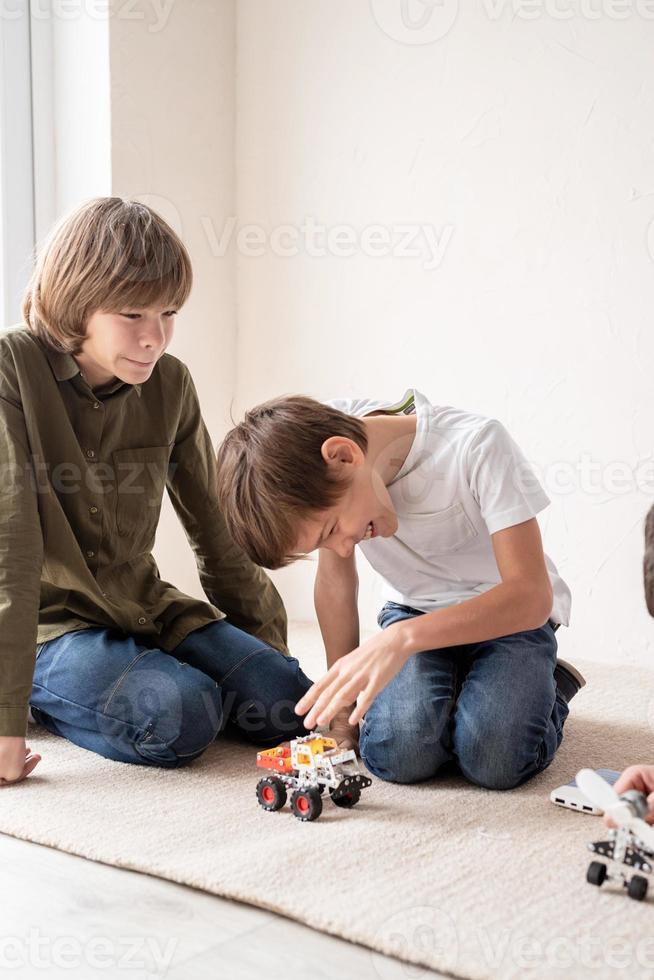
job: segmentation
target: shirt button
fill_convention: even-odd
[[[93,458],[96,456],[95,455],[94,451],[89,449],[90,450],[87,450],[86,454],[88,458]]]
[[[96,401],[96,402],[93,403],[93,408],[95,409],[99,409],[100,407],[100,403]]]
[[[91,506],[89,509],[89,510],[91,514],[95,514],[98,513],[98,508],[95,506]]]
[[[86,553],[89,558],[91,558],[95,556],[95,552],[92,550],[87,550],[87,552]]]
[[[109,598],[109,594],[105,593],[107,592],[102,592],[101,594],[103,598]]]
[[[139,617],[138,622],[140,625],[144,625],[147,621],[148,620],[144,617]]]

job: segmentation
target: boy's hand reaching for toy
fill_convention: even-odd
[[[401,622],[388,627],[336,661],[322,679],[316,682],[306,693],[295,706],[296,713],[302,715],[308,711],[303,723],[309,730],[317,724],[322,725],[330,723],[339,712],[345,712],[348,706],[355,704],[353,711],[347,717],[348,723],[353,726],[359,722],[374,699],[386,686],[404,665],[409,657],[401,640]]]
[[[654,765],[633,765],[624,770],[614,785],[615,792],[619,795],[629,790],[636,790],[646,795],[649,811],[645,818],[647,823],[654,825]],[[605,814],[604,820],[605,826],[616,827],[615,823]]]

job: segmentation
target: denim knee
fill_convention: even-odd
[[[516,712],[503,717],[497,711],[489,710],[466,716],[465,722],[460,711],[456,712],[453,736],[453,748],[461,772],[469,781],[481,787],[493,790],[507,790],[515,788],[546,768],[552,761],[561,738],[554,738],[553,726],[545,718],[520,718]]]
[[[359,749],[361,758],[368,771],[379,778],[388,781],[405,784],[421,782],[435,777],[442,766],[452,758],[452,753],[441,742],[425,737],[424,731],[411,731],[400,726],[392,730],[372,722],[367,723],[367,717],[363,722],[360,737]]]
[[[508,733],[497,732],[488,734],[482,739],[467,739],[463,744],[454,742],[458,765],[464,777],[474,784],[487,789],[501,791],[515,788],[549,765],[551,759],[537,759],[526,762],[523,744],[508,735]]]
[[[440,769],[450,757],[443,753],[432,756],[413,757],[409,752],[402,752],[401,747],[392,752],[385,751],[378,746],[367,744],[365,748],[360,748],[360,756],[367,770],[377,777],[386,781],[407,784],[425,781],[435,777]]]
[[[304,726],[302,717],[296,714],[294,710],[295,705],[312,685],[312,681],[304,674],[297,658],[287,656],[277,651],[270,650],[270,654],[276,657],[276,668],[274,676],[274,684],[270,689],[274,694],[274,698],[263,693],[260,697],[250,697],[245,699],[230,716],[240,735],[253,744],[267,746],[308,734],[309,730]]]
[[[466,779],[477,786],[491,790],[507,790],[515,788],[523,781],[522,774],[510,763],[500,759],[482,761],[478,759],[459,757],[458,762],[462,773]]]
[[[454,699],[445,696],[422,698],[416,689],[417,685],[410,683],[412,675],[406,674],[408,683],[401,687],[396,680],[375,699],[365,714],[361,728],[359,744],[361,758],[370,772],[382,779],[400,783],[420,782],[434,777],[442,766],[452,759],[451,742],[451,715]]]
[[[201,755],[215,739],[223,727],[223,706],[220,686],[208,676],[184,664],[180,664],[181,669],[175,686],[176,692],[170,691],[170,698],[160,697],[158,711],[152,714],[146,726],[135,739],[134,748],[146,763],[172,768],[185,765]]]

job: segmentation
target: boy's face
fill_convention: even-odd
[[[161,307],[145,309],[131,307],[117,312],[96,311],[88,318],[86,333],[81,352],[73,356],[92,388],[107,384],[117,378],[129,384],[143,383],[149,378],[157,361],[163,354],[172,338],[176,311]]]
[[[303,520],[300,524],[296,551],[305,555],[319,547],[331,549],[342,557],[350,557],[355,545],[362,540],[378,536],[389,537],[397,531],[398,523],[394,507],[381,475],[370,465],[366,456],[355,441],[342,437],[332,437],[323,444],[322,453],[328,465],[333,468],[334,475],[351,480],[350,485],[336,504]]]

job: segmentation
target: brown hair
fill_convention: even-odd
[[[350,484],[333,476],[321,453],[322,442],[333,436],[343,436],[354,440],[365,453],[369,449],[364,421],[305,396],[293,395],[270,400],[248,411],[243,421],[230,431],[219,448],[217,456],[219,497],[222,510],[232,537],[253,561],[269,569],[281,568],[304,556],[293,552],[300,521],[334,505]]]
[[[100,197],[88,201],[63,219],[55,226],[39,252],[32,276],[24,296],[22,310],[26,326],[48,347],[59,352],[76,354],[81,350],[88,317],[98,310],[117,312],[125,308],[145,308],[157,302],[176,310],[186,301],[192,286],[191,262],[185,247],[173,229],[155,212],[145,204],[116,197]]]

